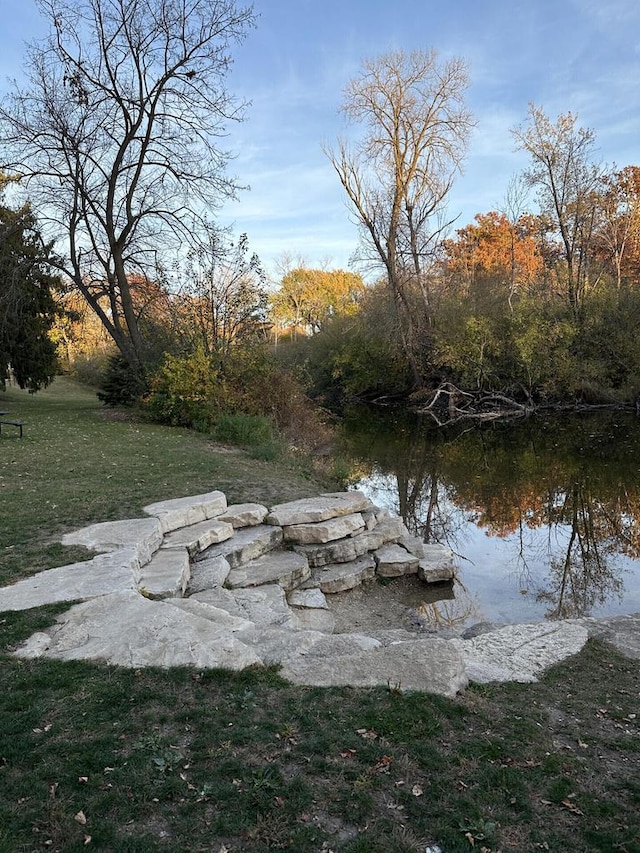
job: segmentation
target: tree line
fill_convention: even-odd
[[[517,408],[552,401],[625,401],[638,394],[638,357],[634,341],[640,317],[638,293],[640,169],[602,166],[595,161],[595,136],[569,112],[553,120],[534,104],[513,134],[514,144],[528,154],[531,166],[511,184],[502,210],[480,213],[472,223],[455,231],[447,206],[452,185],[460,173],[475,122],[465,102],[469,74],[462,58],[440,59],[436,51],[393,51],[366,62],[344,91],[343,112],[356,133],[324,149],[361,229],[356,272],[289,266],[272,293],[245,234],[237,238],[216,226],[215,208],[242,188],[226,171],[230,155],[221,144],[229,122],[243,119],[245,108],[225,87],[232,49],[257,22],[253,10],[230,0],[195,0],[187,7],[179,0],[37,0],[50,25],[49,35],[28,49],[23,87],[15,85],[0,106],[0,170],[17,181],[29,205],[1,208],[0,256],[16,247],[14,220],[23,223],[18,254],[36,253],[29,286],[18,299],[15,250],[12,271],[0,276],[0,301],[23,309],[17,321],[1,325],[3,377],[11,363],[21,384],[36,391],[53,376],[53,342],[69,359],[116,351],[108,366],[105,399],[113,403],[148,396],[157,414],[173,422],[203,420],[191,411],[203,398],[210,409],[261,410],[257,387],[277,379],[331,398],[408,398],[428,408],[446,399],[449,410],[461,412],[477,398],[507,400]],[[33,325],[31,367],[5,330]],[[187,394],[180,384],[198,375]]]

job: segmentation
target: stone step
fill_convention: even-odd
[[[190,572],[190,563],[189,554],[186,548],[177,549],[160,549],[140,571],[136,579],[139,592],[146,597],[152,599],[159,599],[179,597],[183,596],[189,580]]]
[[[216,490],[205,494],[158,502],[144,507],[143,511],[148,515],[155,517],[160,521],[162,532],[166,534],[182,527],[186,527],[219,515],[227,509],[227,502],[224,493]]]
[[[314,523],[359,512],[373,509],[373,504],[362,492],[326,493],[320,496],[288,502],[272,507],[266,519],[266,523],[283,527],[298,524]]]
[[[223,542],[233,536],[234,530],[231,524],[215,519],[210,519],[174,531],[165,535],[162,545],[163,550],[186,548],[192,558],[203,552],[212,545]]]
[[[241,588],[235,589],[217,588],[198,593],[187,600],[204,602],[226,611],[233,616],[248,620],[259,626],[277,626],[281,628],[290,629],[294,628],[293,611],[287,603],[285,590],[276,583],[253,588]]]
[[[417,573],[419,564],[419,559],[411,554],[404,548],[400,545],[394,544],[386,544],[377,550],[374,554],[376,565],[376,573],[383,577],[397,577],[405,575]]]
[[[423,547],[423,556],[420,560],[418,568],[418,575],[421,580],[427,583],[434,583],[452,580],[455,576],[456,570],[452,551],[445,546],[438,544],[425,544]]]
[[[302,584],[301,588],[309,589],[315,587],[328,594],[342,592],[353,588],[366,581],[374,578],[376,565],[374,559],[369,553],[349,562],[330,564],[313,571],[309,580]]]
[[[268,513],[268,509],[263,505],[255,503],[242,503],[228,506],[225,512],[218,516],[219,520],[228,522],[236,529],[259,525],[263,523]]]
[[[283,540],[301,544],[321,544],[358,534],[365,530],[365,523],[360,513],[354,513],[319,522],[299,524],[295,524],[283,527]]]
[[[326,543],[302,545],[294,545],[294,550],[304,555],[312,568],[319,568],[329,564],[347,562],[354,560],[367,553],[375,551],[385,544],[397,541],[409,533],[400,518],[385,517],[371,530],[365,530],[345,538]]]
[[[147,563],[162,544],[162,531],[160,521],[155,518],[147,518],[106,522],[94,524],[64,535],[60,541],[65,545],[81,545],[98,552],[107,552],[123,549],[133,549],[140,565]]]
[[[190,577],[187,587],[186,594],[188,595],[208,589],[223,586],[230,571],[231,567],[227,559],[223,556],[212,556],[205,559],[192,562],[191,566]]]
[[[196,561],[212,557],[223,556],[228,562],[231,568],[236,568],[278,547],[282,541],[282,530],[278,527],[267,525],[258,525],[236,530],[231,538],[222,543],[211,547],[201,555],[196,557]]]
[[[298,631],[311,631],[329,634],[333,634],[335,627],[335,617],[329,610],[300,608],[293,608],[293,616],[292,629]]]
[[[269,553],[231,570],[225,581],[225,586],[231,589],[253,587],[276,583],[285,590],[291,590],[307,580],[312,572],[305,557],[291,551],[280,551]]]
[[[323,592],[318,588],[303,589],[297,588],[288,593],[287,599],[290,605],[297,608],[322,609],[328,609],[328,605],[327,600]]]

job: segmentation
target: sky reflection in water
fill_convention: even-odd
[[[346,421],[345,448],[357,473],[355,486],[366,492],[376,503],[402,515],[410,529],[426,541],[447,543],[458,556],[460,571],[454,599],[423,605],[426,623],[459,624],[484,620],[511,622],[586,615],[608,615],[640,611],[640,423],[630,415],[618,413],[495,425],[488,428],[459,428],[446,432],[436,430],[430,422],[394,416],[378,418],[353,412]]]

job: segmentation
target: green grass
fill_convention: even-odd
[[[284,850],[302,853],[409,853],[436,842],[447,853],[475,851],[640,853],[638,729],[640,678],[639,665],[596,641],[534,685],[495,685],[472,689],[452,701],[423,694],[402,695],[390,690],[319,689],[289,686],[271,669],[244,672],[127,670],[93,664],[15,660],[8,652],[25,637],[51,623],[61,606],[0,616],[0,853],[43,851],[200,851],[209,853]],[[26,423],[24,440],[4,434],[0,440],[2,551],[4,581],[69,558],[74,552],[54,544],[59,533],[88,522],[132,515],[150,501],[222,487],[232,501],[259,499],[268,503],[314,492],[319,487],[294,468],[256,461],[241,453],[222,452],[201,435],[124,420],[98,408],[91,395],[59,381],[48,391],[32,398],[13,391],[1,401]]]
[[[61,378],[46,390],[33,396],[15,389],[0,395],[0,406],[25,422],[23,438],[8,429],[0,434],[0,583],[6,583],[19,575],[85,558],[85,549],[64,549],[58,542],[63,533],[89,523],[140,516],[144,505],[155,501],[219,489],[225,492],[229,502],[258,501],[268,504],[313,494],[319,487],[302,467],[291,464],[266,464],[239,452],[223,452],[206,436],[188,430],[150,424],[99,405],[94,393]]]

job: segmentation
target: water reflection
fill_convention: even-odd
[[[640,611],[640,426],[635,418],[620,413],[451,430],[436,430],[430,422],[391,415],[381,418],[355,411],[346,419],[345,448],[358,471],[367,473],[357,482],[375,501],[401,514],[410,530],[425,541],[446,543],[457,555],[470,603],[478,599],[476,616],[511,621],[527,618],[552,618]],[[433,624],[468,620],[473,607],[464,607],[462,588],[456,592],[455,607],[450,603],[425,604],[425,614]]]

